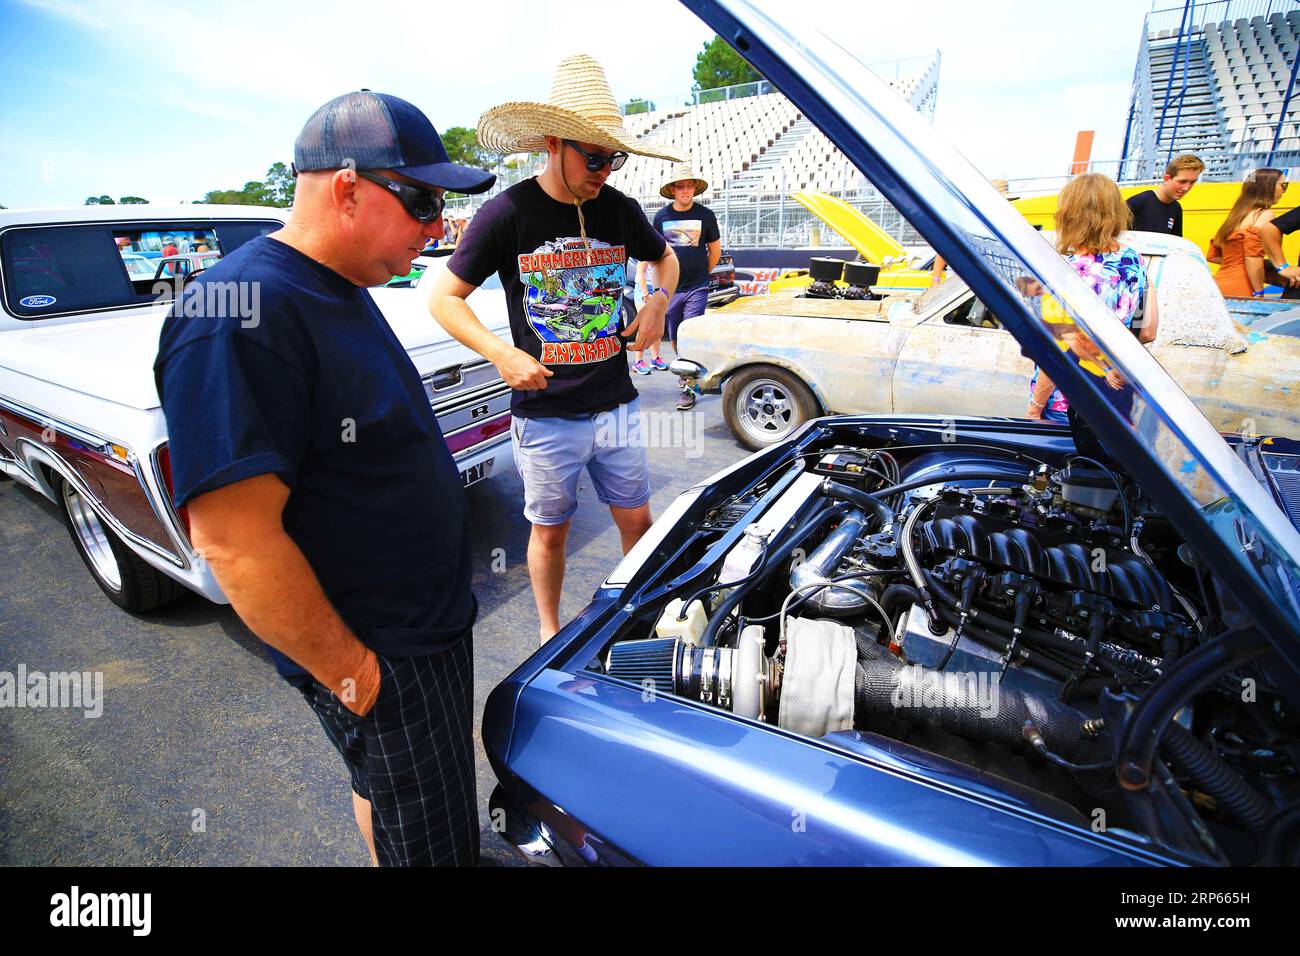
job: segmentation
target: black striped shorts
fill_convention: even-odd
[[[377,655],[381,678],[377,701],[365,718],[348,711],[333,692],[315,681],[300,688],[348,768],[353,791],[371,803],[376,855],[381,866],[476,865],[479,853],[475,760],[474,755],[472,634],[431,656],[407,658]]]

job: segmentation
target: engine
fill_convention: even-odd
[[[1133,832],[1213,862],[1259,860],[1278,849],[1267,845],[1270,822],[1300,798],[1293,711],[1259,664],[1230,668],[1177,702],[1151,761],[1133,760],[1130,723],[1149,718],[1154,691],[1185,657],[1185,671],[1224,631],[1225,612],[1206,569],[1138,487],[1112,466],[1079,455],[1052,465],[983,453],[941,466],[933,453],[841,443],[803,453],[789,468],[734,496],[709,517],[718,559],[700,587],[642,615],[642,633],[612,642],[601,663],[607,674],[800,733],[849,743],[882,737],[1034,789],[1079,821],[1102,807],[1118,832]],[[1248,671],[1268,706],[1244,706],[1232,690]],[[1130,785],[1135,766],[1148,772],[1148,787]]]

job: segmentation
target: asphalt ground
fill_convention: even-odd
[[[279,678],[259,642],[229,609],[191,595],[147,617],[123,613],[100,592],[76,552],[54,504],[12,480],[0,483],[0,671],[98,671],[104,673],[103,715],[87,719],[80,710],[0,708],[0,865],[368,865],[369,857],[352,817],[346,771],[302,697]],[[512,468],[468,489],[473,536],[474,587],[481,606],[474,638],[476,733],[487,693],[537,646],[537,621],[525,560],[529,524],[522,518],[522,482]],[[634,377],[651,435],[648,453],[656,515],[692,484],[746,455],[724,425],[717,396],[704,396],[692,412],[677,412],[675,379],[668,371]],[[622,555],[616,529],[585,477],[571,533],[561,619],[574,617]],[[514,865],[516,859],[488,824],[487,801],[496,782],[478,740],[477,781],[484,860]]]

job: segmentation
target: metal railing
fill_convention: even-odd
[[[1155,9],[1155,4],[1146,17],[1145,29],[1148,36],[1155,32],[1176,31],[1182,26],[1188,31],[1200,30],[1208,23],[1217,23],[1261,16],[1266,18],[1274,13],[1284,14],[1300,9],[1300,0],[1208,0],[1194,4],[1190,11],[1183,5]],[[1190,23],[1184,18],[1187,12],[1191,12]]]
[[[785,193],[758,194],[741,198],[725,196],[713,200],[710,205],[718,219],[725,249],[762,248],[801,248],[821,246],[845,246],[848,242],[828,228],[822,221]],[[827,191],[863,213],[903,245],[926,245],[925,240],[875,188],[867,187],[859,189]],[[659,207],[665,202],[655,196],[654,201]],[[642,205],[648,207],[649,199],[642,199]]]
[[[832,231],[786,192],[759,193],[738,197],[727,193],[698,201],[710,208],[717,217],[724,250],[751,248],[800,248],[820,246],[844,247],[848,243]],[[855,188],[825,191],[862,212],[903,245],[925,245],[925,240],[880,193],[865,182]],[[485,197],[449,202],[447,216],[470,215]],[[656,193],[633,197],[642,207],[649,219],[667,202]],[[533,172],[506,171],[517,180]],[[508,187],[500,179],[490,195]]]
[[[1201,182],[1225,181],[1239,182],[1249,170],[1266,166],[1291,169],[1300,174],[1300,149],[1276,150],[1263,148],[1243,151],[1231,150],[1201,150],[1194,153],[1208,166]],[[1158,182],[1162,180],[1166,162],[1161,156],[1145,160],[1134,158],[1123,160],[1099,160],[1090,162],[1086,171],[1103,173],[1123,184]],[[1021,196],[1058,192],[1073,176],[1065,173],[1056,176],[1024,177],[1009,180],[1009,188],[1013,194]]]

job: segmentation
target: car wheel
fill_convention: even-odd
[[[175,599],[185,590],[179,583],[150,566],[131,551],[110,527],[104,524],[87,499],[70,483],[60,477],[56,477],[58,495],[70,535],[80,556],[98,585],[114,603],[126,610],[139,613],[151,611]]]
[[[819,414],[817,402],[808,387],[793,373],[771,366],[755,366],[741,371],[728,379],[723,386],[723,410],[726,423],[737,440],[749,450],[760,450],[784,439],[805,422]]]

